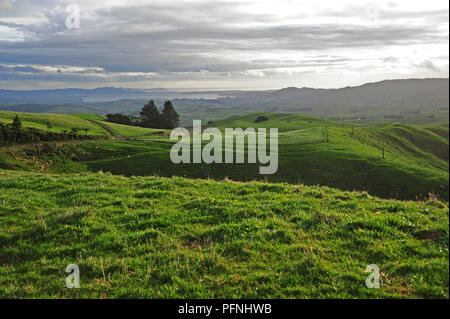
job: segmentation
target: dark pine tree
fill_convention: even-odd
[[[164,107],[161,114],[163,127],[164,128],[172,129],[178,127],[180,123],[179,116],[177,112],[175,110],[171,101],[170,102],[169,100],[164,103]]]
[[[145,104],[140,113],[140,114],[142,118],[141,122],[141,126],[151,128],[158,128],[162,125],[160,125],[161,120],[160,117],[161,117],[159,112],[153,99],[146,104]]]

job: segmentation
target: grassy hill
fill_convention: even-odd
[[[448,202],[448,130],[448,126],[389,124],[369,126],[355,125],[353,129],[350,123],[344,123],[325,121],[315,117],[293,114],[259,113],[245,116],[218,121],[212,125],[219,128],[232,127],[278,127],[280,132],[279,137],[279,169],[277,173],[267,177],[268,181],[275,182],[302,183],[308,185],[322,185],[347,190],[367,191],[371,194],[383,197],[404,199],[427,198],[432,194]],[[100,141],[80,143],[66,149],[62,148],[56,152],[51,150],[44,155],[32,147],[17,147],[13,150],[0,150],[0,167],[42,171],[58,173],[65,172],[103,171],[128,176],[136,175],[183,176],[197,178],[231,179],[242,181],[260,180],[264,178],[259,173],[259,164],[172,164],[168,156],[173,143],[166,135],[157,135],[158,130],[145,129],[108,123],[97,120],[90,120],[95,123],[108,126],[123,136],[138,136],[142,141]],[[267,122],[253,123],[260,114],[269,117]],[[328,128],[329,142],[324,144],[324,131]],[[385,143],[385,159],[382,158],[382,147]]]
[[[47,131],[47,123],[50,123],[52,127],[50,131],[59,133],[65,130],[69,131],[73,128],[88,128],[88,134],[97,136],[108,137],[120,137],[143,136],[153,134],[162,130],[151,129],[139,127],[123,125],[106,122],[104,117],[94,114],[84,113],[68,115],[69,114],[26,113],[18,112],[0,111],[0,122],[5,123],[10,123],[15,116],[18,115],[24,127],[29,127]]]
[[[297,114],[258,113],[251,115],[219,121],[213,125],[220,128],[231,127],[279,127],[280,161],[278,174],[271,180],[295,182],[295,178],[308,184],[321,184],[346,189],[369,190],[380,196],[407,198],[414,198],[413,194],[425,194],[432,192],[439,194],[442,198],[448,200],[449,140],[449,125],[413,125],[394,123],[371,125],[359,125],[349,122],[332,122],[309,116]],[[261,115],[269,117],[269,121],[255,123],[254,120]],[[324,144],[325,126],[328,130],[329,142]],[[383,143],[385,148],[385,159],[382,158]]]
[[[0,148],[0,297],[37,298],[63,297],[72,298],[138,297],[159,298],[449,298],[449,215],[448,202],[448,125],[409,125],[392,123],[369,126],[327,121],[314,117],[296,114],[259,113],[217,121],[213,126],[223,129],[227,127],[279,127],[279,171],[262,182],[258,170],[259,164],[172,164],[168,154],[173,144],[166,132],[107,123],[102,117],[90,114],[64,115],[19,113],[24,125],[46,130],[46,121],[52,122],[52,131],[92,125],[92,131],[106,138],[93,141],[65,141],[37,144],[16,144]],[[64,288],[67,264],[78,264],[81,272],[81,289],[75,291]],[[380,289],[367,289],[364,284],[368,264],[380,266],[382,284]],[[16,113],[0,112],[0,121],[9,123]],[[139,140],[112,139],[113,136],[138,136]],[[403,201],[373,197],[420,199],[424,201]],[[261,114],[270,118],[265,122],[253,123]],[[325,143],[325,129],[330,140]],[[385,158],[380,157],[385,144]]]
[[[110,136],[104,129],[84,118],[75,115],[57,114],[26,113],[16,112],[0,111],[0,122],[5,123],[10,123],[16,115],[18,115],[24,127],[30,127],[45,131],[47,130],[47,123],[49,122],[52,127],[50,131],[59,133],[65,130],[69,131],[73,128],[85,128],[89,129],[88,133],[91,135],[106,136]]]
[[[144,137],[149,135],[153,135],[156,133],[162,132],[166,132],[168,130],[162,129],[158,129],[146,128],[135,126],[124,125],[120,124],[112,123],[101,121],[94,121],[99,125],[108,127],[119,135],[123,137],[137,137],[139,138]]]
[[[71,114],[74,116],[84,119],[88,120],[92,120],[105,121],[106,119],[106,117],[97,114],[87,113],[78,113],[76,114]]]
[[[59,175],[6,171],[0,172],[0,296],[10,298],[90,297],[201,298],[369,298],[393,297],[414,298],[448,298],[449,280],[449,236],[448,207],[439,201],[407,202],[375,198],[363,193],[351,193],[323,187],[252,182],[246,183],[236,182],[153,177],[124,177],[98,173],[85,173],[78,175]],[[69,263],[80,266],[81,290],[65,289],[65,268]],[[369,264],[378,264],[381,274],[381,289],[367,289],[363,283],[368,274],[364,271]]]
[[[298,130],[302,129],[322,127],[331,125],[336,126],[335,122],[324,120],[317,117],[301,114],[286,114],[265,112],[267,113],[254,113],[249,115],[234,117],[217,121],[210,126],[216,127],[221,129],[238,127],[245,128],[251,127],[256,128],[278,128],[278,132],[284,132]],[[255,119],[259,116],[266,116],[269,120],[261,122],[255,123]]]

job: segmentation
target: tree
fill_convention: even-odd
[[[47,132],[48,134],[49,132],[49,131],[52,127],[51,123],[48,121],[46,122]]]
[[[146,104],[145,104],[140,113],[140,114],[142,118],[141,122],[141,126],[151,128],[157,128],[161,127],[161,117],[159,112],[153,99]]]
[[[16,130],[20,130],[22,128],[22,124],[18,116],[19,115],[16,115],[13,120],[12,124],[12,128]]]
[[[161,118],[161,123],[163,124],[163,128],[173,129],[179,126],[180,122],[178,113],[175,110],[171,101],[167,100],[164,104],[164,107],[162,111]]]

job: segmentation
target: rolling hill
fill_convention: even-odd
[[[48,130],[54,132],[70,131],[73,128],[88,129],[88,134],[105,138],[118,137],[144,136],[149,134],[153,134],[162,130],[123,125],[106,122],[104,117],[94,114],[87,113],[73,114],[59,114],[37,113],[28,113],[18,112],[0,111],[0,122],[6,124],[11,123],[14,117],[18,115],[24,127],[35,128],[44,131]],[[51,123],[51,128],[47,129],[47,123]]]
[[[322,185],[351,191],[355,190],[366,191],[373,195],[390,198],[406,199],[427,198],[434,195],[448,202],[449,181],[448,125],[409,125],[396,123],[375,125],[353,125],[349,123],[331,122],[307,115],[293,114],[260,113],[216,122],[213,126],[223,129],[227,127],[279,127],[279,168],[276,174],[265,177],[272,182],[287,182],[293,184]],[[105,122],[93,120],[94,122],[109,125],[111,129],[126,135],[139,135],[139,141],[120,140],[87,142],[79,143],[60,152],[50,152],[45,159],[45,170],[49,172],[68,172],[101,171],[128,176],[137,175],[182,176],[197,178],[231,179],[241,181],[259,180],[263,178],[259,173],[259,164],[173,164],[169,158],[169,152],[174,142],[169,140],[166,134],[160,135],[157,131],[125,126],[114,125]],[[42,160],[35,162],[36,152],[32,147],[15,147],[15,152],[4,151],[0,153],[0,167],[13,167],[17,169],[38,170],[42,167]],[[266,122],[254,123],[255,119],[262,114],[270,119]],[[324,139],[325,129],[328,130],[329,142],[325,143]],[[385,144],[385,159],[382,158],[382,148]],[[71,160],[75,153],[76,161]]]
[[[49,120],[55,130],[90,124],[103,138],[99,140],[7,145],[0,149],[0,296],[6,298],[347,298],[448,298],[449,276],[448,163],[449,125],[410,125],[394,123],[374,125],[353,125],[348,122],[332,122],[308,115],[294,114],[260,113],[218,121],[213,125],[222,130],[228,127],[279,127],[279,172],[262,182],[256,164],[172,164],[169,159],[169,151],[174,142],[152,130],[111,124],[94,114],[61,115],[45,114],[19,114],[26,125],[43,129]],[[64,288],[67,264],[76,264],[80,267],[81,289],[75,291]],[[377,264],[381,273],[381,289],[367,289],[364,284],[368,264]],[[140,135],[139,140],[112,139],[110,131],[131,136]],[[0,112],[0,120],[8,123],[15,113]],[[268,121],[255,123],[255,119],[264,114]],[[381,146],[385,143],[385,159],[381,158]],[[329,136],[328,144],[324,139],[325,129]]]

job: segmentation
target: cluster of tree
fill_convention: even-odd
[[[117,113],[113,114],[108,114],[106,115],[107,119],[108,122],[120,124],[129,125],[133,125],[133,123],[128,116],[120,114],[121,113]]]
[[[0,123],[0,143],[26,143],[44,141],[53,141],[75,139],[92,139],[93,137],[87,135],[88,129],[73,128],[69,131],[64,131],[61,133],[50,132],[51,124],[47,122],[47,133],[34,128],[24,128],[18,116],[16,115],[11,124],[6,124]],[[77,133],[81,131],[84,131],[84,136]]]
[[[178,127],[180,123],[179,116],[175,110],[171,101],[166,101],[160,113],[155,103],[154,100],[150,100],[142,109],[140,113],[141,117],[140,126],[149,128],[153,128],[172,129]]]
[[[149,128],[172,129],[178,127],[180,123],[179,116],[175,110],[171,101],[166,101],[160,112],[153,99],[144,105],[140,112],[140,120],[136,121],[132,120],[130,117],[119,113],[111,114],[106,114],[107,121],[113,123],[144,127]]]

